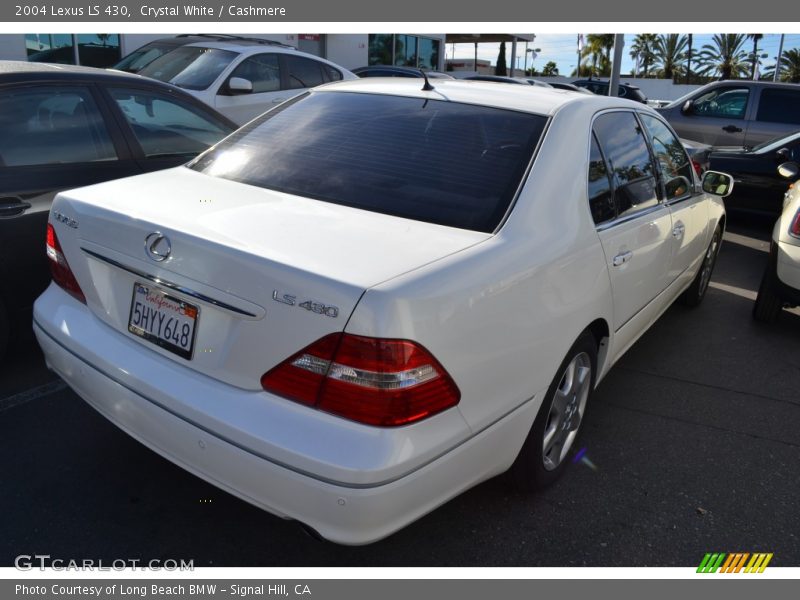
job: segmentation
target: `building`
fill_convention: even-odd
[[[301,50],[327,59],[349,69],[371,64],[390,64],[444,70],[445,34],[285,34],[265,35],[243,34],[252,37],[262,37],[294,46]],[[31,60],[103,67],[113,65],[122,57],[150,41],[169,36],[169,34],[0,34],[0,59],[11,60]]]

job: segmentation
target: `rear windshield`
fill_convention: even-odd
[[[260,187],[405,218],[483,232],[494,231],[510,205],[546,123],[545,116],[455,102],[359,93],[330,92],[307,94],[268,113],[238,131],[190,164],[191,168],[204,173]]]

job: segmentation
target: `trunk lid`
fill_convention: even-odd
[[[246,389],[258,389],[260,375],[295,352],[329,333],[342,330],[362,294],[370,287],[488,239],[491,235],[393,217],[272,191],[209,176],[182,167],[72,190],[59,195],[52,210],[77,223],[77,230],[55,222],[65,255],[95,315],[146,348],[215,378]],[[136,283],[146,285],[147,294],[165,292],[168,299],[197,308],[191,349],[181,354],[129,332]],[[169,239],[169,257],[158,263],[147,251],[156,233]],[[167,246],[161,241],[155,251],[165,255]]]

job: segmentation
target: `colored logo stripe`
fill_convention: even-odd
[[[697,573],[715,573],[718,569],[720,573],[740,573],[744,567],[744,573],[763,573],[773,556],[773,553],[733,553],[729,554],[723,553],[706,553],[697,569]]]

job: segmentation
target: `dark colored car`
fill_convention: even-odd
[[[577,92],[587,94],[593,94],[585,88],[579,87],[575,85],[569,83],[559,82],[549,82],[549,85],[554,88]]]
[[[234,35],[218,34],[181,34],[176,36],[158,39],[144,45],[125,56],[111,68],[131,73],[137,73],[156,59],[176,49],[188,44],[215,41],[230,41],[255,40],[267,44],[284,45],[277,42],[255,38],[248,38]]]
[[[85,66],[101,68],[109,67],[119,60],[120,52],[118,46],[105,46],[94,43],[79,44],[77,49],[81,64]],[[75,64],[75,49],[71,46],[63,46],[33,53],[27,57],[28,62],[34,62],[53,63],[70,65]]]
[[[657,110],[667,119],[680,136],[715,146],[754,146],[791,133],[800,128],[800,86],[793,84],[762,81],[736,80],[725,80],[708,84]]]
[[[353,69],[352,72],[360,78],[377,77],[393,77],[416,78],[422,78],[422,74],[420,69],[408,67],[385,65],[371,65]],[[436,78],[453,79],[452,75],[436,71],[424,70],[425,74],[428,78]]]
[[[733,175],[735,183],[732,194],[725,199],[726,209],[748,212],[767,213],[775,216],[782,212],[784,195],[789,184],[798,177],[788,179],[778,174],[778,167],[785,162],[800,163],[800,130],[792,134],[773,139],[749,149],[728,149],[720,148],[710,153],[709,161],[711,169],[725,172]]]
[[[586,89],[591,92],[598,95],[609,96],[609,82],[597,79],[573,80],[573,85]],[[642,103],[647,103],[647,98],[638,87],[625,83],[620,83],[618,89],[618,97],[629,99]]]
[[[180,165],[236,129],[234,123],[174,86],[133,75],[90,68],[10,61],[0,61],[0,357],[6,345],[10,322],[26,327],[30,320],[26,315],[34,300],[47,286],[50,276],[44,245],[48,215],[53,198],[58,191]]]

